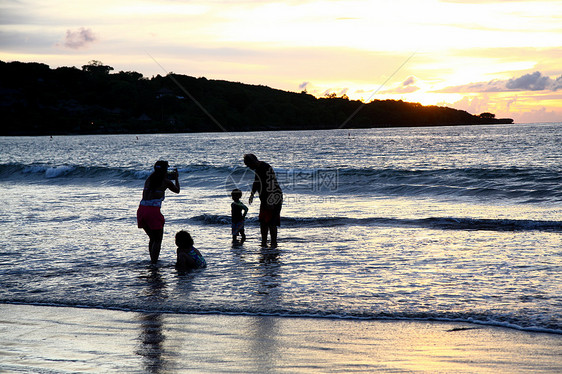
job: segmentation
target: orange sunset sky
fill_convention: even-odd
[[[488,111],[500,117],[511,117],[517,122],[562,122],[562,1],[406,0],[285,1],[223,0],[190,1],[172,0],[129,1],[125,0],[71,1],[48,0],[3,0],[0,4],[0,61],[44,62],[52,67],[85,65],[91,60],[98,60],[118,71],[138,71],[146,77],[171,72],[193,76],[264,85],[288,91],[305,91],[319,97],[332,93],[366,101],[374,99],[398,99],[430,105],[444,105],[477,114]]]

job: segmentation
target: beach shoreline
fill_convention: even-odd
[[[143,313],[98,309],[8,304],[0,304],[0,372],[92,372],[165,373],[188,372],[222,373],[335,372],[482,373],[556,373],[562,370],[562,335],[529,332],[506,328],[453,322],[371,320],[342,320],[311,318],[198,314]]]

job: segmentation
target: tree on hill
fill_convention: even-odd
[[[106,75],[115,69],[113,67],[105,65],[100,61],[96,60],[92,60],[87,64],[82,66],[82,70],[86,72],[91,73],[96,75],[100,74],[101,75]]]
[[[487,112],[484,112],[479,115],[480,118],[485,119],[494,119],[496,117],[495,114]]]

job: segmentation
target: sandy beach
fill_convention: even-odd
[[[171,373],[190,372],[213,373],[301,373],[305,372],[328,373],[371,372],[394,373],[558,373],[562,371],[562,335],[533,333],[504,328],[457,323],[410,321],[367,321],[249,316],[160,314],[101,310],[97,309],[0,304],[0,372],[40,372]]]

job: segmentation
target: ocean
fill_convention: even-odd
[[[0,137],[0,223],[0,303],[76,307],[157,313],[247,315],[362,320],[411,320],[456,321],[562,334],[562,123],[476,126],[228,133],[14,137]],[[259,199],[251,205],[246,224],[247,242],[232,246],[230,228],[230,191],[237,186],[243,191],[245,203],[254,174],[241,161],[245,153],[253,153],[273,166],[285,195],[277,249],[261,248],[258,219]],[[136,226],[136,213],[144,183],[156,160],[166,160],[180,171],[181,194],[167,192],[162,211],[167,220],[159,264],[151,266],[146,233]],[[207,268],[186,273],[176,272],[174,234],[181,229],[189,230],[208,264]]]

